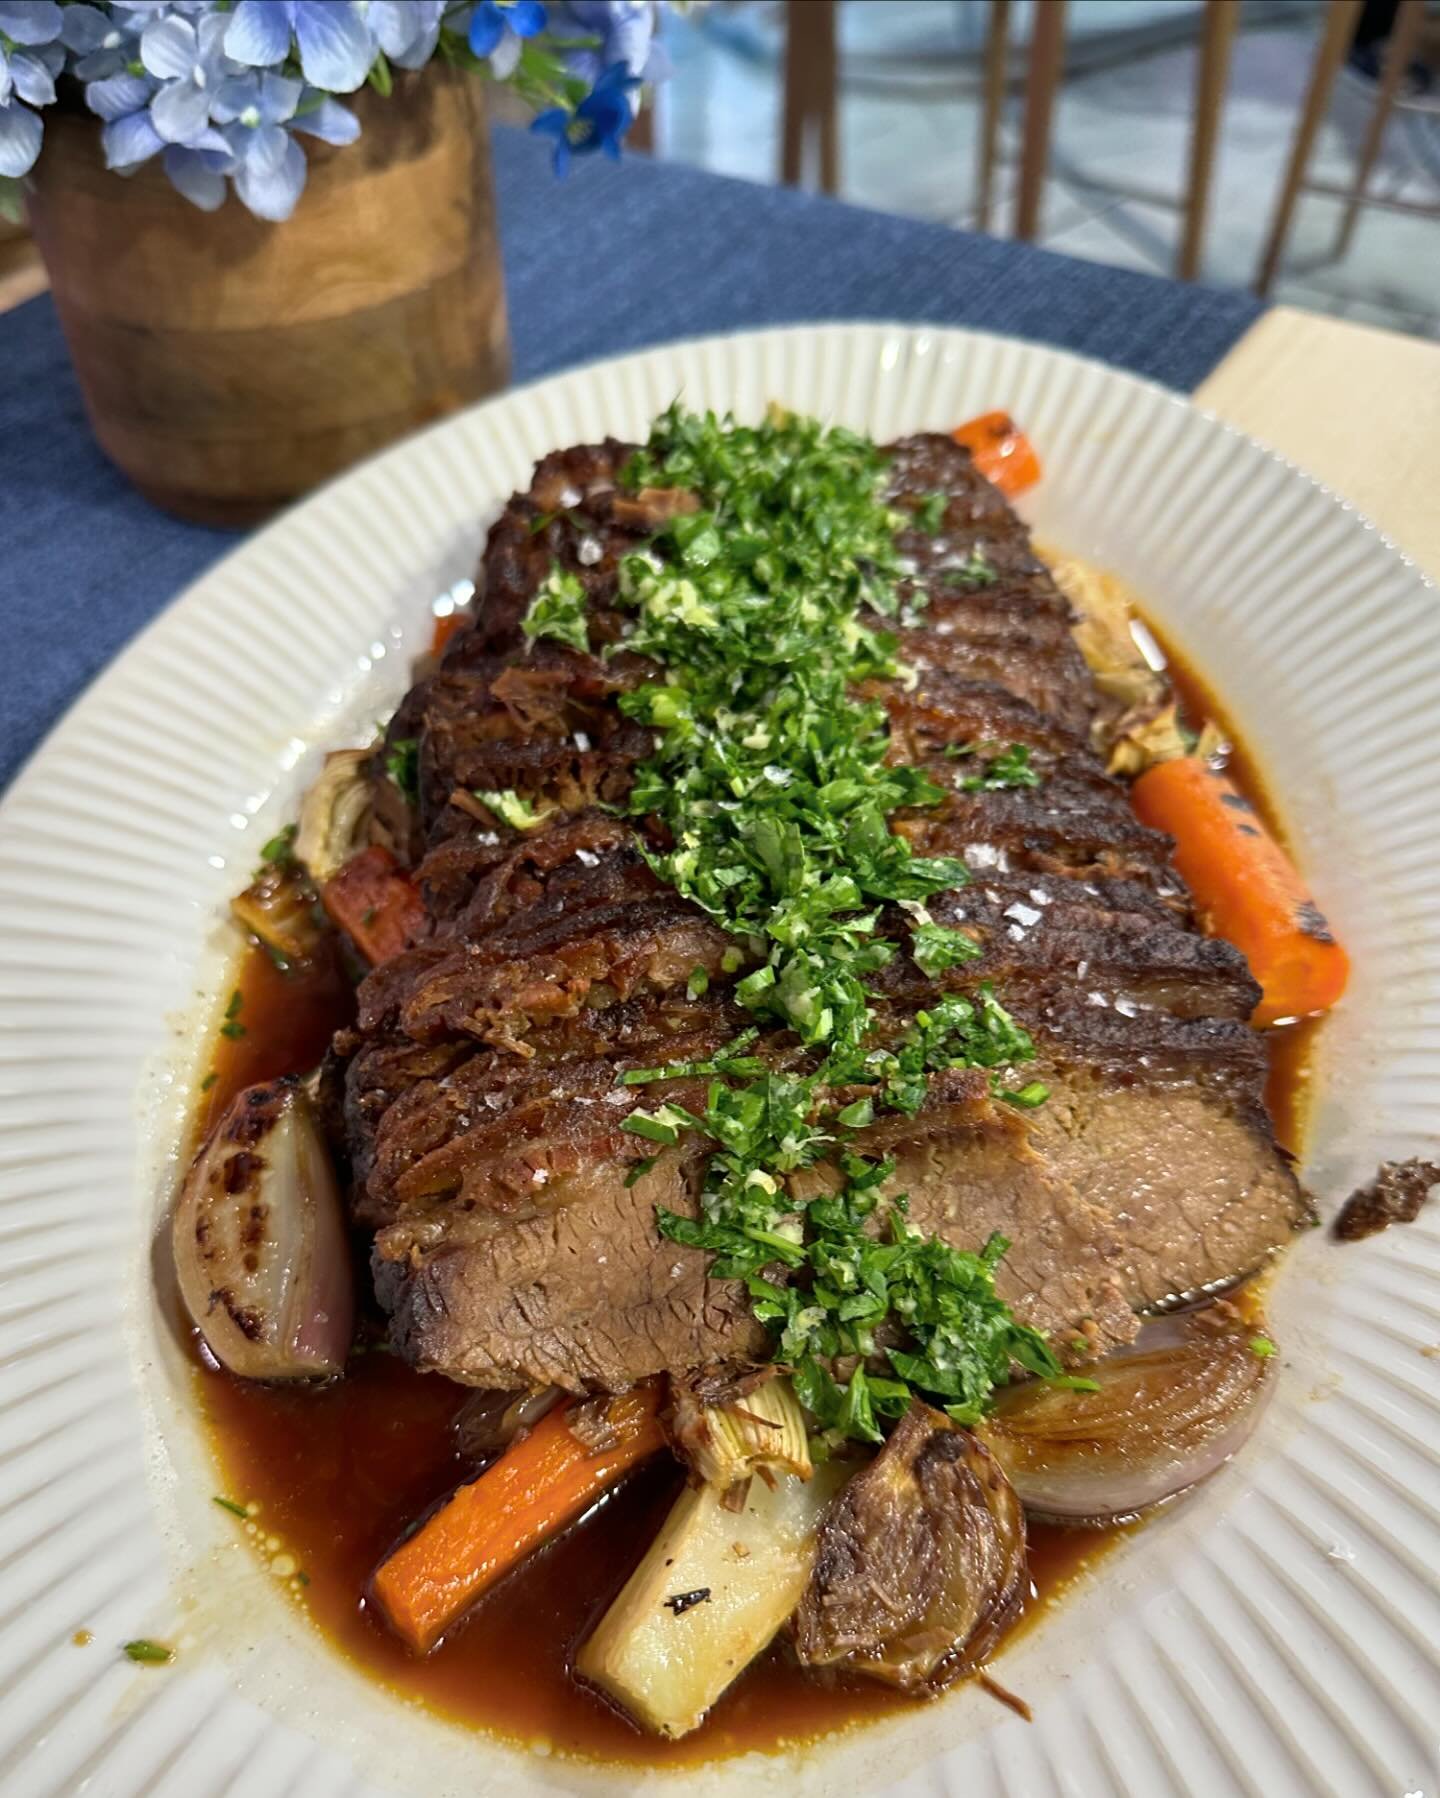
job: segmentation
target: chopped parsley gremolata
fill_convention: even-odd
[[[653,657],[662,675],[623,696],[624,710],[656,731],[656,753],[638,772],[628,811],[664,821],[674,846],[649,855],[655,872],[735,936],[735,994],[757,1021],[711,1061],[627,1073],[632,1086],[683,1075],[712,1077],[699,1115],[673,1103],[633,1112],[625,1128],[663,1147],[691,1130],[713,1143],[698,1220],[660,1211],[662,1233],[713,1254],[712,1274],[743,1281],[804,1401],[828,1430],[877,1441],[877,1416],[898,1416],[915,1393],[972,1423],[1013,1362],[1053,1379],[1062,1371],[1040,1333],[1018,1323],[994,1291],[994,1268],[1008,1244],[995,1236],[976,1253],[959,1251],[908,1226],[904,1195],[880,1197],[894,1164],[855,1152],[851,1138],[883,1110],[916,1113],[932,1071],[959,1066],[990,1068],[995,1094],[1025,1108],[1044,1103],[1043,1084],[1011,1085],[1006,1075],[1034,1055],[1032,1041],[989,990],[941,997],[895,1040],[877,1043],[867,978],[902,950],[876,933],[883,905],[904,901],[916,920],[909,952],[927,975],[980,955],[969,936],[928,921],[924,900],[967,879],[959,860],[917,857],[887,821],[900,808],[936,804],[944,794],[921,770],[889,765],[887,712],[851,690],[870,676],[906,678],[893,636],[860,616],[897,614],[898,528],[941,529],[944,497],[932,496],[913,514],[885,503],[885,458],[864,438],[778,413],[756,429],[689,414],[672,405],[623,473],[627,488],[683,489],[700,499],[620,564],[620,604],[635,614],[623,647]],[[581,584],[556,571],[529,608],[526,633],[586,645]],[[797,1205],[785,1177],[822,1159],[840,1170],[839,1190]],[[789,1029],[810,1052],[798,1072],[753,1053],[764,1030]],[[1034,782],[1024,750],[995,761],[996,785]],[[976,552],[977,587],[995,573]],[[854,1366],[843,1382],[831,1371],[837,1359]]]

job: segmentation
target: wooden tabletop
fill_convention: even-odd
[[[1434,500],[1440,478],[1440,344],[1279,306],[1263,316],[1195,392],[1196,402],[1270,447],[1325,484],[1367,516],[1436,582],[1440,581],[1440,507]],[[0,241],[0,313],[45,289],[45,273],[29,241]]]
[[[1440,344],[1279,306],[1262,317],[1194,393],[1196,402],[1275,450],[1326,485],[1364,514],[1435,582],[1440,579]]]

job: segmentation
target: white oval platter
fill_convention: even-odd
[[[1326,1212],[1383,1158],[1435,1151],[1440,1090],[1440,844],[1432,773],[1440,691],[1440,595],[1353,511],[1272,455],[1171,394],[1062,352],[975,333],[879,325],[820,325],[667,346],[546,380],[455,417],[344,477],[228,555],[165,612],[72,709],[0,806],[0,1792],[162,1798],[632,1791],[672,1776],[593,1766],[461,1729],[400,1701],[336,1658],[220,1511],[185,1367],[155,1302],[150,1248],[170,1195],[183,1102],[233,947],[224,905],[328,747],[364,740],[401,694],[440,595],[471,573],[488,519],[546,449],[610,433],[632,437],[673,397],[754,418],[771,399],[887,438],[1005,406],[1025,421],[1048,471],[1026,508],[1044,539],[1122,574],[1222,698],[1266,769],[1309,877],[1355,960],[1352,989],[1323,1032],[1306,1173]],[[1271,1308],[1284,1359],[1280,1394],[1246,1452],[1193,1499],[1144,1529],[999,1662],[998,1674],[1035,1705],[1029,1726],[971,1687],[868,1731],[685,1772],[686,1792],[895,1793],[965,1798],[1414,1795],[1440,1792],[1440,1207],[1413,1226],[1343,1249],[1316,1230],[1290,1256]],[[172,1667],[135,1667],[118,1649],[144,1635],[178,1646]]]

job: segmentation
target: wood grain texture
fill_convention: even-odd
[[[1337,260],[1345,256],[1353,239],[1361,209],[1367,198],[1369,184],[1401,82],[1413,60],[1424,23],[1425,0],[1400,0],[1391,32],[1385,47],[1381,81],[1354,174],[1349,200],[1336,238],[1333,254]]]
[[[1039,229],[1043,189],[1049,161],[1053,110],[1056,94],[1064,75],[1066,0],[1037,0],[1033,16],[1026,84],[1020,179],[1016,210],[1015,237],[1033,241]]]
[[[1304,184],[1315,139],[1328,110],[1334,82],[1351,43],[1363,0],[1328,0],[1309,83],[1276,208],[1272,219],[1254,288],[1259,297],[1267,297],[1280,268],[1294,213]]]
[[[984,62],[982,115],[980,131],[977,188],[976,227],[989,232],[995,175],[998,162],[998,138],[1004,107],[1009,51],[1010,0],[990,0]]]
[[[836,0],[788,0],[785,16],[784,83],[781,178],[786,185],[800,185],[805,175],[806,147],[813,135],[818,145],[819,183],[822,191],[833,194],[838,190],[838,69]]]
[[[368,91],[354,98],[364,126],[358,142],[338,148],[307,140],[309,183],[290,221],[277,225],[256,219],[232,197],[214,214],[201,213],[173,190],[157,163],[123,182],[102,166],[93,121],[60,114],[51,124],[31,206],[32,221],[97,439],[143,493],[165,508],[209,522],[245,523],[263,516],[410,429],[500,389],[508,377],[508,337],[482,86],[476,81],[439,68],[398,79],[388,101]]]
[[[1206,0],[1203,22],[1182,235],[1176,273],[1181,280],[1196,280],[1200,270],[1212,179],[1233,41],[1239,14],[1238,0]]]

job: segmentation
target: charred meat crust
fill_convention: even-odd
[[[1381,1231],[1398,1222],[1412,1222],[1419,1216],[1431,1189],[1440,1184],[1440,1165],[1427,1160],[1413,1159],[1407,1161],[1382,1163],[1374,1179],[1350,1195],[1335,1218],[1331,1231],[1338,1241],[1356,1241]]]
[[[357,1027],[341,1040],[356,1223],[375,1231],[375,1279],[402,1354],[474,1385],[617,1390],[653,1373],[749,1357],[765,1348],[740,1291],[704,1278],[704,1256],[657,1237],[654,1204],[693,1210],[703,1148],[687,1142],[655,1159],[619,1125],[638,1094],[615,1083],[623,1069],[709,1056],[750,1020],[726,994],[726,937],[650,872],[635,827],[613,815],[654,740],[618,710],[617,695],[654,671],[638,657],[598,653],[619,640],[618,560],[647,539],[646,516],[674,497],[616,498],[628,446],[611,440],[547,455],[489,533],[476,618],[403,702],[389,735],[417,740],[420,789],[408,839],[433,931],[362,984]],[[953,991],[990,979],[1034,1037],[1051,1100],[1031,1115],[994,1102],[985,1080],[939,1079],[919,1116],[874,1125],[921,1225],[968,1249],[998,1228],[1013,1241],[999,1281],[1022,1317],[1087,1352],[1129,1339],[1138,1309],[1245,1275],[1288,1238],[1307,1210],[1262,1109],[1265,1045],[1246,1023],[1256,990],[1239,955],[1197,932],[1165,838],[1141,825],[1088,746],[1096,690],[1070,636],[1071,612],[1010,508],[948,437],[918,436],[893,446],[891,494],[902,508],[938,491],[948,496],[940,533],[901,532],[910,566],[900,634],[915,680],[870,685],[889,710],[895,759],[924,766],[948,797],[895,820],[921,852],[963,856],[973,882],[932,902],[934,919],[972,933],[983,954],[940,978]],[[523,636],[521,619],[554,564],[579,579],[588,599],[589,652]],[[903,953],[876,982],[882,1028],[899,1028],[937,989]],[[995,744],[1027,746],[1039,786],[976,792],[963,784]],[[474,794],[508,787],[547,813],[541,827],[522,833],[495,819]],[[711,983],[700,1000],[687,992],[696,967]],[[796,1052],[778,1037],[760,1046],[774,1058]],[[884,927],[903,941],[909,922],[897,912]],[[686,1095],[662,1083],[646,1102]]]

